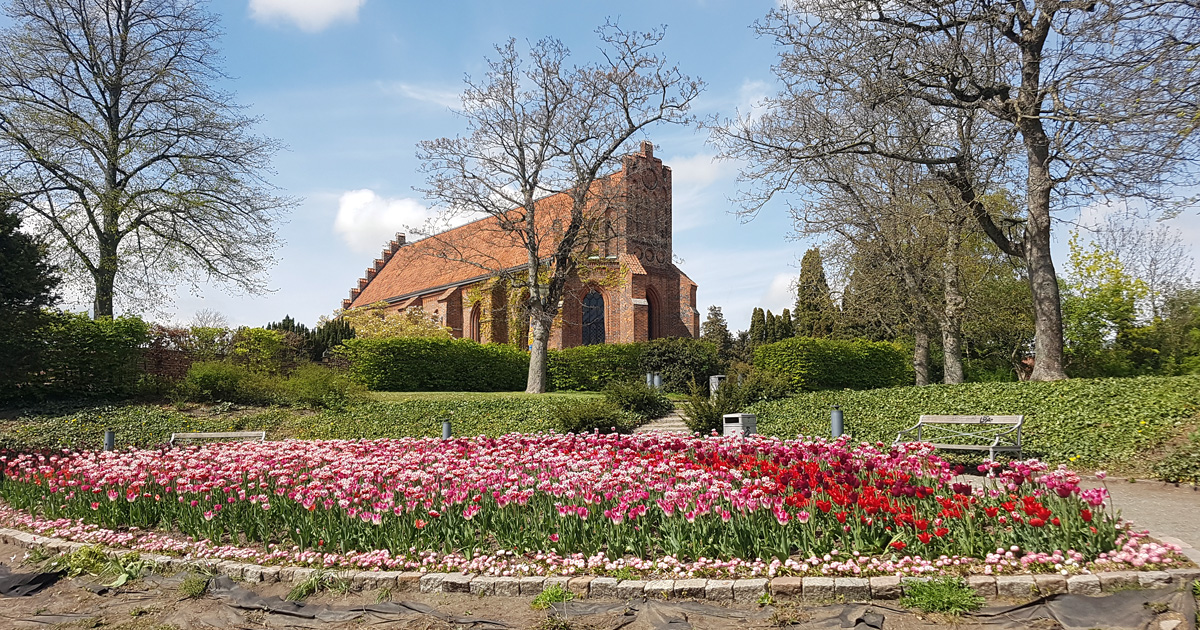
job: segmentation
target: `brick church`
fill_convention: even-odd
[[[578,256],[579,271],[569,278],[561,308],[550,337],[550,348],[563,348],[600,343],[626,343],[664,337],[697,337],[700,322],[696,299],[697,285],[673,264],[671,170],[653,155],[653,143],[642,142],[639,152],[622,157],[622,168],[597,183],[605,192],[588,212],[589,228]],[[408,244],[403,234],[397,234],[342,304],[344,310],[384,301],[397,311],[418,307],[449,328],[455,337],[467,337],[483,343],[512,343],[523,348],[528,346],[528,319],[522,308],[522,294],[506,279],[528,268],[528,251],[509,234],[500,229],[497,217],[487,217]],[[537,200],[539,232],[551,234],[567,221],[571,200],[561,193]]]

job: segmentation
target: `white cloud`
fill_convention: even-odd
[[[763,103],[772,93],[771,84],[764,81],[749,79],[745,79],[739,89],[737,106],[740,115],[755,119],[764,111]]]
[[[460,94],[454,91],[410,84],[402,82],[395,82],[385,85],[384,89],[410,99],[432,104],[455,110],[460,110],[462,106]]]
[[[766,310],[770,310],[775,314],[781,313],[784,308],[791,309],[795,303],[794,286],[798,275],[790,273],[778,273],[773,278],[761,300],[761,306]]]
[[[421,227],[436,215],[436,211],[411,198],[388,198],[380,196],[370,189],[360,189],[346,192],[338,199],[338,210],[333,228],[354,252],[368,254],[377,253],[396,233]]]
[[[673,217],[673,226],[676,231],[685,231],[711,222],[714,217],[728,210],[729,205],[723,194],[708,190],[716,184],[734,180],[739,164],[733,161],[716,161],[713,155],[701,153],[692,156],[664,159],[664,163],[672,169]]]
[[[249,0],[249,8],[252,17],[260,22],[269,23],[283,21],[292,23],[304,31],[315,32],[322,30],[334,23],[340,21],[352,22],[356,20],[359,9],[367,0]]]

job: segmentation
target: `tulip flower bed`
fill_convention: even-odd
[[[1081,489],[1076,474],[1032,461],[993,467],[985,484],[970,485],[925,445],[852,444],[846,441],[709,438],[654,433],[641,435],[509,435],[499,438],[223,443],[170,449],[4,456],[0,521],[75,540],[122,545],[142,550],[320,566],[447,569],[499,574],[605,572],[669,573],[715,577],[792,573],[859,574],[1080,571],[1092,564],[1156,568],[1179,562],[1174,550],[1126,530],[1106,508],[1106,491]]]

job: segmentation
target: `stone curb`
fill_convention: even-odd
[[[671,580],[619,580],[609,577],[578,576],[574,577],[554,576],[501,577],[459,573],[424,573],[412,571],[336,571],[333,575],[348,582],[353,590],[391,589],[399,592],[450,593],[503,596],[534,596],[549,588],[557,586],[570,591],[578,598],[631,599],[639,597],[755,602],[767,595],[778,599],[841,600],[848,602],[900,599],[908,580],[893,576],[880,576],[868,578],[836,577],[783,577],[724,580],[693,579]],[[974,575],[968,578],[968,584],[984,596],[1017,599],[1062,593],[1097,595],[1133,588],[1159,588],[1200,580],[1200,568],[1182,568],[1163,571],[1122,571],[1066,576],[1055,574],[990,576]],[[300,583],[312,577],[315,568],[266,566],[215,559],[187,560],[166,555],[142,554],[144,560],[175,570],[200,568],[219,572],[249,583]],[[0,527],[0,541],[28,548],[42,547],[59,552],[72,552],[89,545]],[[117,549],[104,549],[105,554],[116,557],[130,552]]]

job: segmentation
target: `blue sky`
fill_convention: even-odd
[[[402,2],[379,0],[217,0],[210,8],[220,16],[225,35],[220,42],[231,78],[225,87],[262,120],[259,131],[289,146],[275,158],[273,182],[286,194],[302,200],[280,232],[285,242],[270,278],[271,294],[247,296],[230,295],[212,287],[195,296],[183,291],[170,311],[174,320],[186,324],[199,309],[219,310],[234,324],[261,325],[288,315],[308,324],[332,313],[386,241],[405,224],[420,224],[430,211],[414,188],[423,182],[414,154],[417,141],[462,133],[464,124],[452,111],[466,74],[480,76],[495,43],[553,36],[563,40],[581,61],[593,58],[596,48],[594,29],[610,17],[629,30],[667,26],[662,52],[686,73],[703,78],[709,87],[695,108],[700,117],[729,116],[770,92],[775,81],[770,68],[777,54],[771,41],[757,38],[750,26],[774,5],[771,1],[718,0],[638,2]],[[784,202],[776,203],[747,223],[732,215],[737,164],[714,162],[703,131],[660,126],[647,134],[674,175],[674,244],[681,268],[699,284],[699,306],[721,305],[732,328],[747,328],[751,309],[761,305],[777,312],[793,302],[787,283],[797,274],[798,259],[811,243],[794,241]]]

